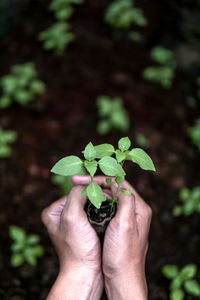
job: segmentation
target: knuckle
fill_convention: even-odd
[[[64,213],[63,215],[62,213],[61,223],[64,223],[69,226],[74,224],[74,218],[73,214],[69,213]]]
[[[113,219],[112,222],[113,227],[115,227],[117,231],[121,231],[126,232],[132,231],[133,227],[134,227],[133,224],[132,220],[127,221],[123,221],[123,222],[118,218],[117,217]]]
[[[127,232],[132,231],[133,227],[133,223],[130,221],[126,221],[121,224],[121,229],[122,227],[123,231]]]

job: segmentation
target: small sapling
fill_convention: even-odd
[[[102,144],[95,146],[90,142],[85,148],[83,152],[84,159],[78,157],[73,155],[65,157],[60,160],[55,164],[51,170],[53,173],[64,176],[71,176],[79,174],[84,169],[90,174],[91,178],[91,182],[83,192],[83,193],[98,210],[104,201],[109,200],[112,207],[117,201],[117,193],[121,188],[124,194],[129,195],[131,191],[125,190],[120,187],[125,179],[126,173],[124,169],[124,164],[127,160],[137,164],[141,169],[146,170],[155,171],[155,167],[151,158],[145,151],[140,148],[134,148],[130,149],[131,145],[131,141],[128,137],[124,137],[119,140],[118,145],[118,149],[116,149],[110,144]],[[98,167],[104,175],[109,176],[106,181],[110,185],[115,182],[117,184],[117,188],[115,196],[111,199],[107,199],[103,192],[102,188],[98,184],[94,182],[94,175],[96,174]],[[112,181],[110,177],[115,178]]]

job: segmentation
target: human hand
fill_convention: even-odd
[[[79,186],[74,186],[69,195],[53,203],[42,212],[42,219],[48,231],[50,237],[54,245],[58,255],[60,264],[60,272],[57,280],[52,290],[49,295],[48,299],[85,299],[94,299],[94,294],[96,299],[100,298],[103,286],[103,283],[101,269],[101,249],[99,240],[94,230],[89,223],[86,215],[84,211],[84,207],[87,199],[81,195],[83,187]]]
[[[120,190],[118,193],[118,203],[117,212],[114,218],[110,222],[105,233],[103,251],[103,268],[104,278],[107,294],[109,299],[141,299],[139,300],[147,299],[147,291],[145,275],[145,262],[148,245],[148,236],[151,219],[151,208],[146,204],[129,183],[125,181],[123,184],[123,188],[131,190],[132,194],[131,196],[125,196]],[[105,176],[95,177],[94,181],[103,187],[108,188]],[[74,183],[88,184],[89,177],[79,177],[75,176],[73,179]],[[114,197],[116,186],[113,184],[111,187],[111,192]]]

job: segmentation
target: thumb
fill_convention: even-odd
[[[132,194],[129,196],[124,194],[122,190],[117,191],[117,187],[114,185],[112,185],[111,188],[112,194],[115,195],[117,193],[118,202],[117,205],[117,211],[115,217],[116,218],[117,218],[120,223],[125,223],[129,222],[133,225],[136,225],[135,205],[135,198],[133,194]]]

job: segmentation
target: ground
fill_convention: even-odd
[[[42,209],[59,197],[59,189],[51,184],[51,175],[49,170],[56,161],[63,156],[71,154],[79,155],[89,140],[96,144],[106,142],[117,144],[119,133],[115,133],[102,137],[97,134],[96,129],[98,118],[96,104],[96,97],[103,94],[122,97],[131,120],[131,128],[127,135],[134,141],[137,133],[141,132],[150,140],[149,152],[157,168],[156,175],[127,164],[127,178],[152,208],[153,214],[147,262],[147,274],[150,300],[168,299],[168,282],[161,273],[161,269],[164,264],[172,263],[181,266],[191,262],[200,265],[199,216],[173,218],[172,209],[177,202],[179,189],[184,186],[192,187],[199,184],[198,178],[200,166],[199,155],[187,136],[187,129],[198,115],[198,111],[187,107],[186,100],[190,78],[178,71],[172,90],[167,91],[142,79],[142,70],[150,63],[149,50],[154,42],[159,39],[160,33],[156,25],[162,17],[163,8],[155,0],[150,4],[142,0],[142,4],[146,9],[147,17],[151,19],[150,26],[144,32],[145,40],[144,44],[136,44],[130,41],[119,39],[112,35],[109,27],[102,24],[102,17],[107,1],[88,1],[77,9],[72,21],[72,27],[77,38],[62,57],[56,57],[50,52],[45,52],[37,40],[37,34],[52,22],[53,18],[46,10],[46,4],[32,3],[23,8],[16,23],[2,39],[1,46],[2,54],[0,59],[1,75],[8,73],[12,64],[34,61],[41,78],[47,84],[47,92],[27,107],[22,108],[16,105],[0,112],[0,123],[4,128],[15,129],[18,133],[18,140],[13,147],[13,157],[0,161],[0,225],[1,229],[0,262],[0,299],[20,300],[44,299],[58,272],[58,264],[56,256],[40,217]],[[25,265],[14,270],[10,265],[10,247],[11,241],[8,235],[9,224],[19,225],[31,233],[38,233],[45,248],[45,254],[36,267]],[[186,299],[193,299],[189,295]]]

